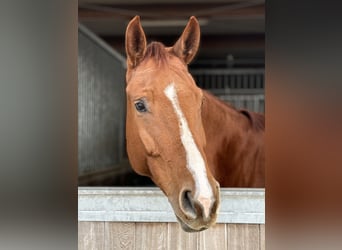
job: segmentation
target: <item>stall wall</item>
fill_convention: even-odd
[[[216,225],[204,231],[195,233],[187,233],[182,230],[166,197],[159,188],[109,188],[102,187],[88,188],[79,188],[78,195],[78,217],[79,249],[154,249],[208,249],[212,250],[249,249],[265,249],[265,190],[248,188],[220,188],[221,203]]]
[[[78,144],[79,152],[78,156],[79,168],[79,175],[81,175],[112,169],[119,166],[125,155],[124,133],[125,111],[125,59],[120,55],[109,47],[102,41],[83,26],[80,25],[78,33],[78,44],[79,48],[78,61],[78,105],[79,109],[78,116]]]

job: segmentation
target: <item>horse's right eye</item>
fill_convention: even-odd
[[[144,102],[141,100],[140,100],[135,103],[135,107],[138,112],[146,112],[147,110],[147,109]]]

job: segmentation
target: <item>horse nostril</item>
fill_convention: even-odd
[[[180,199],[180,208],[187,218],[192,220],[200,218],[205,221],[209,221],[212,217],[213,213],[217,213],[216,212],[219,201],[212,197],[210,198],[204,196],[200,196],[196,198],[193,197],[192,192],[188,190],[184,190],[181,194]]]
[[[205,220],[210,218],[210,212],[212,209],[212,205],[216,201],[210,198],[202,197],[198,197],[198,200],[197,198],[196,203],[200,206],[203,218]]]
[[[180,201],[181,208],[186,215],[192,219],[196,219],[197,216],[196,211],[194,205],[193,199],[191,195],[191,191],[185,190],[181,195],[181,203]]]

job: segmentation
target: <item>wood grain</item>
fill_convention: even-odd
[[[106,244],[105,245],[107,250],[115,249],[116,250],[134,250],[135,248],[135,223],[133,222],[127,223],[126,221],[125,223],[119,222],[106,222],[105,225],[105,240]]]
[[[135,249],[144,250],[163,250],[167,249],[167,240],[168,230],[167,223],[136,223],[135,232]]]
[[[78,249],[81,250],[103,250],[105,249],[104,228],[104,222],[78,222]]]
[[[260,229],[260,250],[265,250],[265,224],[261,224],[259,225]]]
[[[226,228],[225,224],[217,224],[212,227],[204,231],[199,233],[199,249],[201,250],[205,250],[209,249],[214,250],[227,250],[227,237]]]
[[[259,225],[257,224],[229,224],[227,225],[228,233],[228,249],[231,250],[250,250],[248,249],[255,250],[253,249],[258,250],[260,249],[260,241],[259,236],[260,238]]]
[[[160,249],[179,250],[204,250],[208,249],[213,250],[260,250],[265,250],[265,224],[217,224],[208,230],[198,233],[188,233],[183,231],[178,223],[154,223],[120,222],[79,222],[78,224],[78,245],[80,250],[100,250],[104,249],[109,250],[124,249],[131,250],[135,249],[140,250],[156,250]]]
[[[198,239],[199,233],[188,233],[183,231],[178,223],[168,223],[168,248],[166,249],[173,250],[184,250],[182,249],[190,250],[194,249],[194,250],[198,249]]]

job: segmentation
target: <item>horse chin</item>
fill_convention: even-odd
[[[204,226],[197,229],[191,227],[187,224],[179,217],[176,214],[176,217],[180,224],[182,228],[185,232],[198,232],[203,231],[209,228],[209,226]]]

